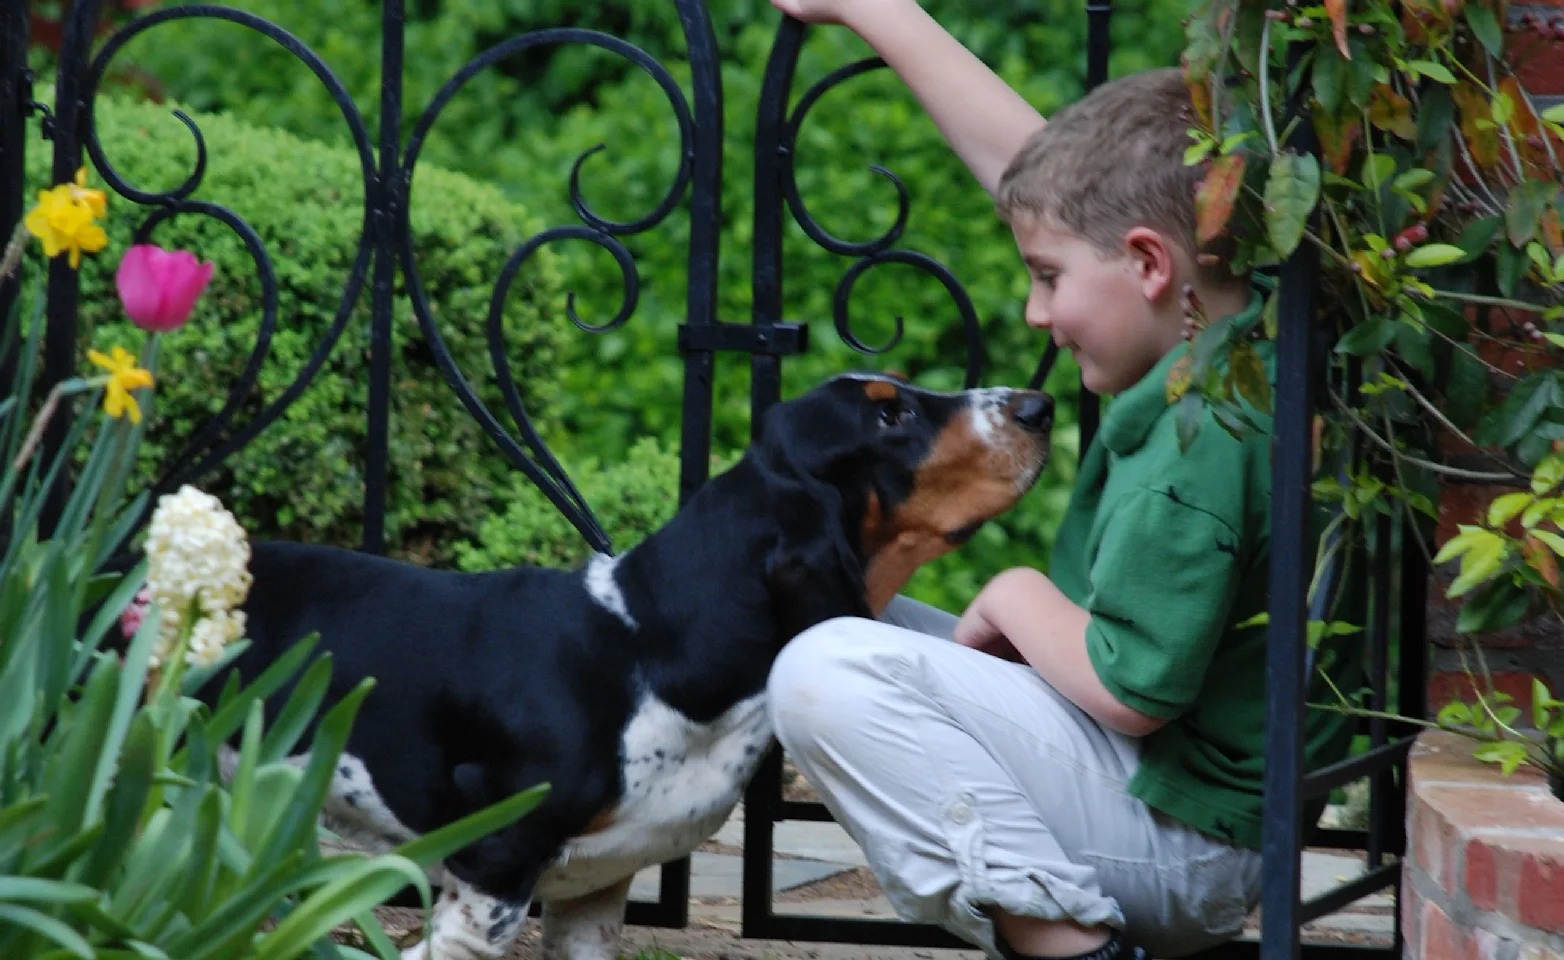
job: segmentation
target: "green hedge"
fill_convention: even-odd
[[[255,229],[270,256],[278,281],[279,320],[255,393],[236,419],[242,424],[290,385],[328,331],[348,280],[363,222],[362,183],[356,154],[222,116],[196,115],[210,154],[207,172],[197,198],[226,204]],[[202,485],[218,493],[255,535],[351,545],[361,542],[370,300],[367,283],[341,338],[310,386],[284,414]],[[472,535],[510,482],[510,465],[462,407],[434,363],[399,283],[395,314],[387,533],[394,552],[434,562],[448,561],[455,542]],[[164,338],[156,402],[159,422],[142,451],[142,478],[157,476],[199,425],[221,408],[252,351],[262,318],[258,270],[237,235],[216,219],[190,214],[162,224],[152,238],[162,245],[188,248],[217,264],[214,278],[188,326]],[[417,172],[412,226],[422,280],[451,353],[504,423],[503,403],[494,385],[484,332],[493,280],[512,248],[540,227],[535,217],[493,188],[459,175],[426,166]],[[508,301],[504,326],[511,368],[537,418],[547,424],[558,396],[560,323],[548,305],[562,300],[557,259],[544,250],[522,274]],[[193,140],[166,107],[101,99],[97,108],[106,157],[132,185],[166,190],[193,169]],[[81,273],[82,346],[139,345],[144,335],[124,318],[112,284],[117,256],[85,259]],[[110,250],[124,250],[147,210],[110,194]],[[29,187],[47,184],[48,145],[34,139],[27,154]]]
[[[641,71],[604,52],[574,47],[533,51],[479,74],[445,110],[422,157],[489,181],[549,225],[578,222],[567,205],[566,176],[575,157],[600,142],[608,148],[587,162],[581,179],[586,198],[601,214],[622,220],[648,213],[669,185],[678,160],[672,114],[660,90]],[[895,191],[867,168],[881,163],[899,174],[911,193],[911,218],[901,246],[925,252],[953,269],[972,296],[983,328],[984,384],[1023,382],[1046,342],[1021,322],[1026,283],[1007,228],[899,81],[882,70],[839,87],[817,104],[803,127],[798,150],[798,185],[810,210],[836,235],[862,240],[883,232],[895,211]],[[628,325],[601,337],[567,328],[554,373],[557,403],[549,437],[582,486],[587,460],[615,464],[644,436],[658,438],[665,472],[678,444],[683,368],[675,340],[685,312],[688,212],[682,205],[659,228],[625,240],[639,264],[642,300]],[[851,306],[856,331],[869,343],[883,342],[897,314],[907,320],[904,342],[884,356],[864,357],[842,344],[830,320],[834,287],[852,261],[821,250],[790,223],[785,239],[784,314],[812,326],[810,353],[783,360],[784,392],[791,396],[841,369],[898,369],[927,386],[954,387],[965,364],[963,341],[949,297],[937,282],[898,265],[872,270],[858,283]],[[315,138],[344,142],[347,128],[317,80],[278,45],[232,24],[188,22],[159,26],[130,45],[117,61],[139,85]],[[555,24],[601,28],[636,43],[665,64],[689,94],[689,73],[673,3],[576,4],[563,0],[446,0],[409,8],[403,121],[409,125],[440,85],[468,59],[507,36]],[[721,55],[725,124],[719,317],[735,323],[750,319],[755,117],[766,61],[780,16],[763,0],[710,0]],[[927,9],[1047,114],[1081,94],[1086,16],[1080,0],[1024,0],[979,14],[955,0],[928,0]],[[1021,507],[987,528],[956,555],[925,567],[911,590],[919,597],[958,609],[989,575],[1014,564],[1043,565],[1075,473],[1075,370],[1066,356],[1049,385],[1059,399],[1054,465]],[[378,111],[379,5],[361,0],[240,0],[238,5],[290,29],[326,59],[368,118]],[[1176,61],[1183,39],[1177,22],[1189,4],[1132,0],[1114,5],[1112,76]],[[561,278],[590,322],[601,322],[619,308],[622,280],[611,257],[589,244],[555,244]],[[743,357],[723,355],[717,364],[714,440],[719,455],[732,456],[749,435],[749,366]],[[869,50],[844,29],[813,28],[803,50],[794,92]],[[524,524],[503,535],[491,520],[488,546],[474,539],[464,558],[511,556],[501,544],[533,537]],[[580,547],[567,535],[542,553],[568,554]]]

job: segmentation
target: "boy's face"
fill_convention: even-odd
[[[1031,289],[1024,315],[1029,326],[1048,331],[1055,342],[1074,356],[1086,388],[1101,394],[1115,394],[1133,385],[1148,373],[1165,354],[1181,342],[1181,325],[1168,309],[1175,271],[1171,250],[1161,244],[1154,231],[1133,230],[1119,255],[1106,255],[1084,239],[1046,223],[1041,217],[1021,215],[1013,218],[1012,227],[1018,250],[1031,275]],[[1136,238],[1152,237],[1149,247]]]

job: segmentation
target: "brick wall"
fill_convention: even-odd
[[[1409,856],[1404,862],[1400,906],[1406,943],[1405,957],[1420,960],[1564,960],[1564,804],[1550,796],[1541,777],[1525,769],[1505,778],[1494,766],[1473,759],[1471,740],[1437,730],[1421,736],[1412,754],[1409,811]]]
[[[1408,809],[1408,856],[1404,861],[1400,902],[1407,960],[1564,960],[1564,804],[1550,795],[1540,777],[1525,769],[1505,778],[1495,766],[1472,759],[1473,742],[1441,731],[1422,734],[1411,758]],[[1461,649],[1473,638],[1481,644],[1496,687],[1514,696],[1529,716],[1532,676],[1542,677],[1557,696],[1564,695],[1564,631],[1552,620],[1471,638],[1456,634],[1456,607],[1443,597],[1452,573],[1444,569],[1431,575],[1428,626],[1432,644],[1428,688],[1430,711],[1472,691],[1461,664]],[[1528,90],[1544,98],[1543,107],[1564,99],[1564,0],[1510,5],[1510,23],[1518,29],[1511,45],[1529,56],[1519,71]],[[1478,522],[1482,510],[1503,488],[1453,483],[1441,488],[1439,542],[1453,533],[1457,524]],[[1541,16],[1552,26],[1544,39],[1524,25],[1528,16]]]

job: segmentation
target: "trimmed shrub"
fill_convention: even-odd
[[[239,429],[285,392],[325,340],[348,284],[363,223],[363,186],[357,153],[250,126],[230,117],[197,115],[210,160],[198,197],[227,205],[254,228],[270,258],[279,293],[276,328],[256,386],[234,419]],[[370,290],[366,281],[336,346],[310,384],[283,414],[201,483],[221,493],[247,528],[259,536],[355,546],[361,542],[368,387]],[[465,410],[436,365],[399,281],[396,293],[392,366],[387,536],[392,552],[436,563],[449,559],[452,543],[472,535],[510,481],[511,465]],[[140,479],[159,478],[197,430],[223,407],[251,357],[262,322],[263,295],[257,267],[238,235],[213,217],[183,214],[155,228],[152,242],[189,249],[216,263],[215,277],[188,325],[164,339],[156,403],[159,423],[142,451]],[[421,279],[443,337],[458,366],[502,422],[506,422],[484,332],[494,280],[510,251],[540,226],[528,212],[493,188],[431,166],[417,171],[411,222]],[[536,421],[547,426],[558,392],[560,278],[556,257],[542,250],[514,283],[503,317],[508,363]],[[101,98],[96,108],[106,157],[131,184],[144,189],[169,189],[194,167],[194,141],[165,107]],[[111,275],[119,258],[86,258],[81,271],[81,338],[104,350],[116,343],[134,348],[145,336],[123,316]],[[112,249],[124,249],[148,210],[111,194],[108,230]],[[46,144],[29,144],[28,183],[40,187],[49,181]]]

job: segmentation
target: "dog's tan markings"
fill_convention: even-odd
[[[614,824],[614,812],[612,807],[601,811],[595,815],[582,831],[583,835],[599,833]]]
[[[872,401],[878,401],[894,399],[897,395],[897,388],[894,383],[884,380],[867,380],[863,382],[865,396]]]
[[[915,475],[912,494],[879,523],[879,548],[871,550],[867,541],[864,548],[871,556],[865,575],[869,608],[878,615],[921,565],[955,549],[948,535],[1005,512],[1021,495],[1011,469],[992,460],[1003,455],[974,432],[970,417],[956,417],[942,429]]]

